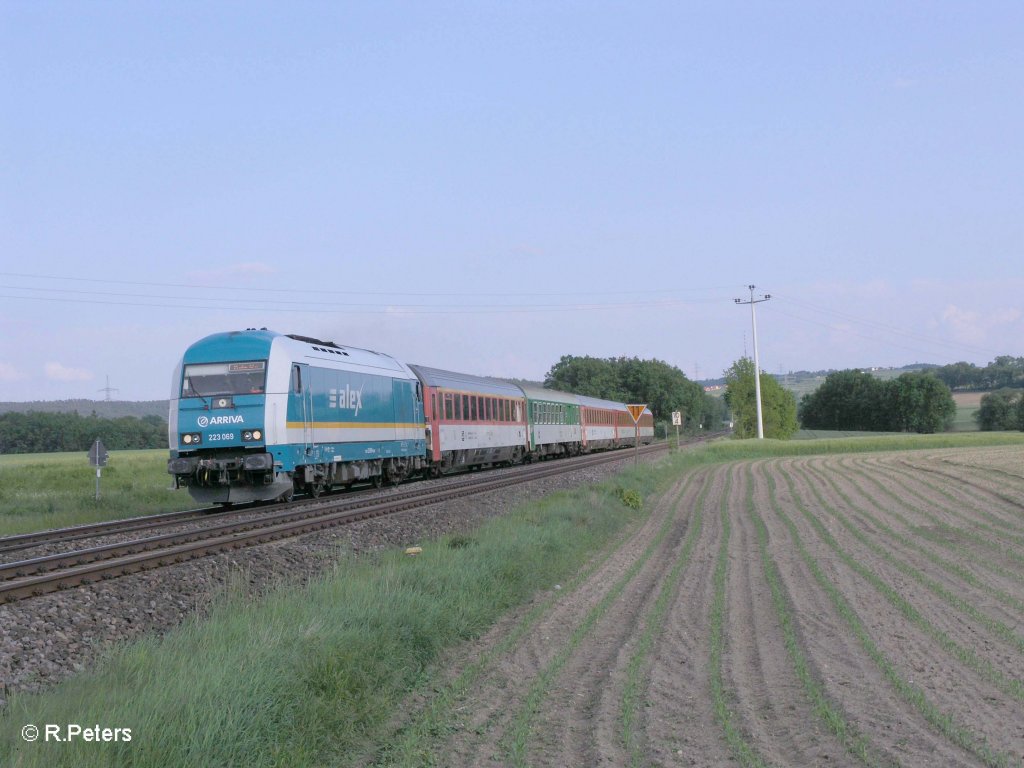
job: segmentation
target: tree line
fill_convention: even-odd
[[[979,409],[974,415],[980,429],[984,431],[1024,430],[1024,390],[1004,388],[984,395],[981,399]]]
[[[544,381],[545,387],[572,393],[626,403],[647,404],[663,430],[673,411],[683,411],[686,429],[696,429],[701,423],[708,429],[717,428],[726,415],[721,399],[707,396],[702,386],[691,380],[678,368],[656,359],[642,360],[636,357],[601,358],[565,355],[548,372]]]
[[[1024,387],[1024,357],[998,356],[988,365],[979,367],[972,363],[958,362],[932,369],[933,373],[952,390],[995,390],[1003,388]]]
[[[167,422],[158,416],[126,417],[107,419],[95,415],[83,416],[77,413],[44,413],[40,412],[0,414],[0,454],[87,451],[98,437],[109,450],[167,448]]]
[[[830,373],[816,391],[803,397],[799,409],[799,418],[804,428],[811,429],[933,433],[948,430],[956,414],[956,407],[949,388],[933,371],[901,374],[898,378],[884,381],[860,370],[846,370]]]

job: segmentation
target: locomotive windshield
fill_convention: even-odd
[[[260,394],[265,393],[266,361],[248,361],[185,365],[182,389],[182,397],[205,397],[223,395]]]

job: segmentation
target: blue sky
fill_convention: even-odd
[[[768,3],[438,2],[381,3],[0,2],[0,401],[102,396],[107,377],[123,399],[166,398],[174,364],[189,342],[215,331],[261,326],[384,351],[410,362],[491,375],[539,378],[564,354],[657,357],[701,378],[716,376],[751,347],[749,309],[733,304],[751,282],[774,297],[757,308],[761,364],[768,372],[963,360],[983,364],[1001,354],[1024,355],[1024,58],[1021,3]]]

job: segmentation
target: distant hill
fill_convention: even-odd
[[[89,416],[94,413],[100,418],[116,418],[128,416],[139,418],[154,415],[166,420],[168,416],[168,400],[136,401],[116,401],[76,399],[74,400],[18,402],[0,402],[0,413],[16,412],[77,413],[82,416]]]

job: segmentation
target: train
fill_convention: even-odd
[[[435,477],[461,471],[634,446],[638,439],[635,425],[626,404],[403,362],[387,354],[263,328],[212,334],[190,345],[174,369],[168,423],[170,454],[167,467],[177,488],[185,487],[198,503],[223,505],[292,499],[297,493],[312,496],[362,483],[393,484],[415,477]],[[653,414],[645,407],[639,421],[639,442],[649,444],[654,438]]]

